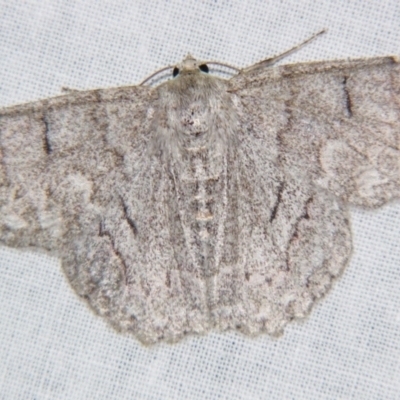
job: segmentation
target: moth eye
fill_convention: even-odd
[[[205,64],[203,64],[199,66],[199,69],[203,72],[208,73],[209,71],[209,69],[207,65]]]
[[[173,72],[173,77],[176,77],[179,73],[180,71],[178,67],[174,67]]]

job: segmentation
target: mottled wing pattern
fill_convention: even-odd
[[[328,291],[333,280],[340,274],[347,263],[351,252],[351,235],[346,207],[328,192],[315,186],[308,176],[290,169],[284,169],[280,164],[276,144],[252,123],[246,124],[244,119],[243,130],[239,132],[240,142],[230,165],[229,189],[223,251],[218,271],[215,275],[216,299],[212,313],[215,324],[219,329],[238,329],[247,334],[253,335],[264,332],[274,335],[280,334],[287,323],[295,318],[301,318],[308,314],[316,300]]]
[[[160,153],[158,142],[164,128],[163,122],[153,118],[159,107],[156,91],[146,87],[130,87],[89,92],[74,92],[69,95],[7,109],[0,113],[0,159],[1,163],[0,208],[0,243],[11,247],[47,250],[61,258],[63,268],[72,286],[81,297],[85,298],[94,311],[104,317],[117,329],[134,333],[143,343],[153,343],[159,340],[175,341],[187,333],[205,333],[210,327],[207,293],[203,272],[199,272],[193,260],[198,255],[191,252],[187,221],[192,219],[193,215],[182,211],[192,200],[179,193],[181,181],[185,181],[180,164],[174,169],[172,161]],[[172,134],[167,129],[166,140],[170,142]]]
[[[256,70],[232,79],[232,90],[240,96],[246,113],[253,115],[256,108],[259,117],[255,125],[277,143],[281,164],[309,175],[320,186],[327,189],[344,202],[369,207],[375,207],[400,196],[400,64],[392,57],[363,60],[324,62],[288,65],[271,69]]]
[[[130,211],[132,207],[150,218],[154,216],[157,210],[145,209],[148,205],[140,199],[147,196],[149,181],[140,184],[141,174],[152,174],[147,165],[149,136],[148,115],[152,92],[146,87],[129,87],[125,88],[72,93],[68,95],[12,108],[0,112],[0,242],[11,247],[45,249],[60,257],[66,274],[79,295],[86,297],[96,311],[107,316],[112,321],[121,317],[117,311],[121,309],[127,281],[135,279],[136,266],[140,266],[133,241],[137,228]],[[133,204],[125,195],[134,187],[136,193],[130,195],[138,204]],[[157,182],[157,170],[154,175]]]
[[[174,80],[152,89],[141,86],[77,93],[0,111],[0,244],[23,248],[34,247],[49,250],[61,258],[64,271],[76,292],[117,329],[134,333],[142,342],[175,341],[188,333],[203,333],[214,327],[220,330],[238,329],[247,334],[267,333],[280,334],[287,321],[307,315],[316,299],[324,294],[346,265],[351,251],[351,238],[346,203],[375,207],[399,195],[399,68],[393,59],[305,64],[244,72],[228,81],[204,75],[193,68],[196,60],[186,58],[186,70]]]
[[[237,226],[236,253],[230,248],[216,278],[218,290],[217,323],[221,328],[238,328],[248,333],[268,332],[277,335],[291,319],[306,316],[315,301],[329,290],[332,282],[345,268],[351,252],[351,238],[346,203],[368,206],[378,206],[400,195],[400,67],[391,57],[367,61],[335,62],[293,65],[247,72],[231,79],[229,90],[241,127],[238,131],[238,147],[230,178],[237,184],[230,197],[235,199],[237,209],[230,213],[226,227]],[[229,266],[232,254],[236,254],[236,261]]]

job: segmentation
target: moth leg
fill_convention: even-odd
[[[61,87],[61,91],[63,94],[67,94],[76,93],[80,91],[79,89],[72,88],[64,86]]]
[[[283,53],[261,61],[248,67],[241,70],[241,74],[247,73],[258,69],[268,67],[273,65],[279,61],[296,52],[322,34],[326,32],[326,29],[323,29],[297,45]]]

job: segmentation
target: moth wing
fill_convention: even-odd
[[[149,97],[149,89],[138,87],[122,89],[84,92],[75,92],[69,95],[0,110],[0,155],[1,159],[0,172],[0,201],[1,207],[0,234],[2,242],[11,246],[22,247],[41,247],[50,251],[58,247],[58,241],[70,231],[71,235],[80,230],[85,218],[86,207],[92,207],[92,215],[97,213],[94,200],[103,197],[106,201],[114,195],[109,190],[116,167],[127,163],[126,156],[135,154],[136,159],[140,158],[145,140],[143,129],[146,119],[146,112],[144,104]]]
[[[400,65],[395,58],[387,57],[363,60],[323,62],[282,66],[271,69],[259,69],[238,75],[231,80],[231,91],[241,97],[244,114],[258,115],[255,126],[260,132],[276,142],[281,164],[289,168],[310,176],[317,184],[331,192],[345,202],[368,207],[377,207],[400,195]]]
[[[264,116],[253,112],[247,116],[243,111],[246,98],[232,99],[239,116],[240,125],[236,132],[237,143],[230,148],[227,163],[228,167],[226,205],[222,253],[220,264],[214,282],[212,314],[216,325],[221,330],[238,329],[247,334],[253,335],[265,332],[274,335],[280,334],[287,323],[295,318],[302,318],[308,314],[316,300],[326,293],[347,264],[351,251],[351,236],[346,206],[338,199],[327,191],[313,184],[312,179],[303,171],[299,172],[281,165],[278,143],[262,123]]]
[[[134,280],[139,256],[135,253],[134,238],[136,227],[131,208],[135,205],[126,203],[125,192],[141,169],[146,169],[146,153],[149,129],[147,112],[151,103],[151,89],[144,87],[128,87],[124,88],[73,93],[65,96],[0,110],[0,243],[12,247],[45,249],[61,257],[63,267],[72,285],[79,295],[85,297],[97,312],[106,316],[113,322],[123,319],[120,315],[128,279]],[[143,204],[144,191],[136,191],[136,204]],[[131,248],[130,258],[125,258],[127,248]],[[137,298],[141,295],[138,289]]]
[[[231,79],[229,91],[240,125],[237,131],[237,146],[229,163],[231,184],[230,204],[237,209],[230,211],[225,237],[230,238],[236,230],[234,245],[226,247],[215,296],[218,300],[216,314],[217,324],[224,329],[237,327],[247,333],[253,334],[266,331],[272,334],[279,334],[288,321],[308,314],[316,300],[325,294],[346,266],[351,252],[351,237],[346,202],[371,207],[378,206],[400,195],[400,83],[400,67],[392,57],[368,60],[289,65],[265,70],[250,70]]]

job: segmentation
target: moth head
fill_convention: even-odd
[[[176,76],[186,74],[190,75],[191,74],[203,72],[204,73],[208,73],[209,71],[208,65],[204,63],[199,61],[194,58],[189,54],[188,54],[182,62],[174,67],[173,70],[173,77],[178,77]]]
[[[208,73],[209,69],[208,64],[215,65],[235,70],[238,74],[241,70],[238,68],[224,63],[213,61],[199,61],[197,60],[189,54],[182,60],[182,62],[174,66],[168,66],[161,69],[155,72],[142,81],[139,85],[143,85],[151,80],[165,71],[170,71],[172,67],[172,74],[174,78],[180,75],[195,75],[203,73]]]

